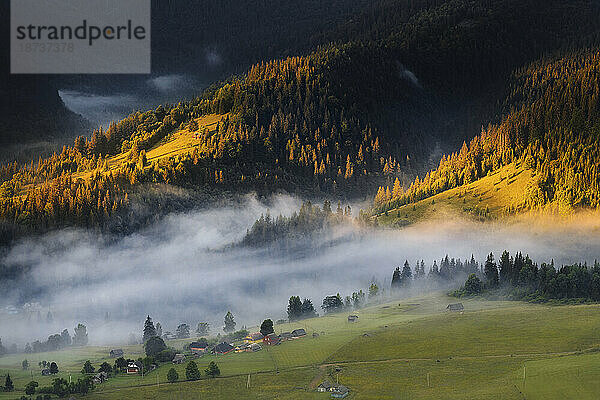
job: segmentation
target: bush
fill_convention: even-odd
[[[191,361],[187,364],[186,369],[186,379],[192,381],[193,381],[197,380],[201,378],[201,375],[198,368],[196,363],[193,361]]]
[[[172,383],[176,382],[179,378],[179,376],[177,372],[174,368],[172,368],[168,371],[167,376],[167,380],[171,383]]]
[[[32,395],[34,394],[36,389],[39,385],[38,382],[34,381],[30,381],[25,387],[25,393],[28,395]]]
[[[81,371],[82,374],[89,374],[94,373],[95,369],[92,365],[89,359],[84,364],[84,365]]]
[[[156,361],[161,362],[168,362],[172,361],[175,356],[176,352],[173,348],[169,348],[162,351],[155,356]]]
[[[59,371],[58,367],[56,362],[52,362],[49,369],[51,374],[57,374]]]
[[[215,377],[220,375],[220,370],[216,363],[213,361],[211,361],[205,371],[206,375],[210,377]]]
[[[100,365],[99,370],[99,372],[104,372],[108,374],[111,374],[112,372],[112,368],[110,364],[106,362],[104,362]]]

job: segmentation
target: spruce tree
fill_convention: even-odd
[[[179,378],[179,376],[177,372],[174,368],[170,368],[170,369],[167,374],[167,380],[171,383],[172,383],[176,382]]]
[[[14,385],[10,376],[10,374],[7,374],[5,381],[4,390],[8,392],[12,392],[14,389]]]
[[[144,325],[143,336],[143,341],[144,343],[149,339],[153,337],[157,336],[156,330],[152,321],[152,320],[149,315],[148,315]]]
[[[301,318],[302,316],[302,303],[299,296],[291,296],[289,300],[287,311],[289,321],[295,321]]]
[[[504,284],[506,283],[510,283],[512,275],[512,261],[510,257],[508,252],[505,250],[502,254],[499,261],[499,278],[500,282]]]
[[[492,253],[490,253],[487,258],[484,268],[484,274],[486,278],[486,282],[488,286],[492,288],[497,287],[499,282],[498,271],[496,263],[494,262],[494,258]]]
[[[307,298],[302,302],[301,310],[301,314],[302,318],[309,318],[316,317],[317,315],[314,307],[311,300]]]
[[[194,361],[190,361],[187,365],[185,371],[187,380],[194,381],[200,379],[201,375],[198,368],[196,363]]]
[[[224,327],[223,329],[225,333],[230,333],[234,331],[235,331],[235,329],[236,323],[235,323],[233,314],[229,311],[228,311],[224,318]]]
[[[406,260],[404,264],[404,265],[401,276],[402,280],[402,284],[409,284],[412,278],[412,271],[409,264],[407,260]]]
[[[273,322],[271,319],[267,319],[262,322],[262,323],[260,327],[260,333],[264,336],[266,336],[272,333],[274,333]]]
[[[400,269],[401,268],[397,267],[396,268],[394,271],[391,284],[392,289],[395,289],[400,287],[401,283],[401,274]]]
[[[211,361],[205,371],[206,375],[211,377],[215,377],[220,375],[220,370],[217,364],[213,361]]]

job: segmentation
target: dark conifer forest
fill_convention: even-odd
[[[208,88],[194,99],[134,113],[104,130],[98,128],[50,157],[0,166],[0,214],[3,236],[10,237],[23,230],[39,231],[73,225],[105,229],[130,213],[132,199],[152,185],[164,184],[199,191],[272,193],[282,191],[342,199],[375,199],[375,212],[381,212],[473,181],[510,162],[522,163],[535,172],[536,182],[527,189],[527,208],[557,200],[573,206],[598,206],[597,147],[597,80],[598,10],[591,1],[501,1],[467,0],[407,2],[380,1],[360,9],[329,3],[339,17],[330,21],[314,16],[307,17],[316,28],[308,40],[300,41],[292,52],[294,37],[283,33],[277,46],[248,69]],[[194,148],[149,160],[146,153],[169,143],[181,130],[194,133],[198,139]],[[198,125],[205,116],[217,114],[221,117],[213,131]],[[226,33],[236,37],[248,33],[235,25]],[[300,14],[304,8],[290,5],[286,16]],[[236,51],[241,66],[250,58]],[[251,43],[246,43],[248,54],[258,55]],[[257,27],[259,36],[271,31]],[[281,57],[283,49],[290,50],[289,56]]]

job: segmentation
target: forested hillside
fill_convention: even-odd
[[[133,114],[104,131],[96,130],[89,139],[81,137],[59,154],[27,164],[11,164],[0,167],[0,217],[7,223],[39,230],[74,225],[105,228],[109,222],[129,211],[132,196],[147,189],[148,185],[165,184],[192,189],[243,192],[252,190],[267,194],[281,189],[309,195],[329,194],[338,199],[373,193],[379,184],[409,183],[416,174],[426,171],[434,147],[449,148],[460,138],[475,136],[481,126],[503,114],[500,101],[510,92],[504,105],[504,114],[523,102],[538,114],[540,86],[529,81],[525,70],[516,74],[511,88],[504,77],[543,54],[596,43],[598,28],[593,19],[599,14],[590,1],[515,1],[454,0],[414,6],[413,2],[380,2],[353,20],[322,34],[335,42],[317,48],[308,54],[257,63],[243,74],[214,85],[196,99]],[[427,187],[418,180],[406,194],[378,196],[377,203],[380,211],[484,175],[509,153],[519,158],[530,144],[521,140],[499,150],[480,145],[522,114],[515,113],[474,140],[472,154],[479,146],[489,151],[489,159],[474,158],[467,173],[432,180],[439,172],[426,175]],[[567,95],[566,103],[552,104],[564,98],[551,96],[544,105],[556,119],[555,107],[571,107],[571,101],[588,102],[587,85],[576,99]],[[194,145],[171,149],[176,137],[194,137]],[[545,179],[538,186],[546,199],[556,195]],[[518,124],[512,127],[510,138],[528,136]],[[566,74],[553,77],[570,89]],[[562,133],[562,143],[579,138]],[[162,153],[160,157],[148,157],[149,152]],[[595,204],[595,198],[580,201]],[[450,162],[445,158],[439,171]],[[572,146],[584,146],[587,139]]]
[[[500,124],[491,125],[457,152],[443,158],[438,168],[421,179],[417,177],[407,191],[380,188],[375,200],[376,211],[383,211],[399,207],[475,181],[511,163],[521,164],[532,172],[532,178],[522,196],[521,200],[514,204],[506,204],[506,212],[510,213],[525,209],[535,209],[548,206],[566,213],[576,207],[597,208],[600,203],[600,179],[598,161],[600,157],[600,111],[598,101],[600,90],[600,50],[593,48],[537,62],[516,72],[512,82],[510,94],[504,104],[507,114]]]
[[[339,202],[334,212],[329,201],[325,200],[321,208],[309,202],[303,203],[300,209],[288,217],[280,215],[276,217],[269,214],[261,215],[247,232],[240,244],[247,246],[262,246],[266,244],[276,242],[279,246],[288,248],[301,245],[307,240],[327,233],[331,234],[330,229],[352,221],[352,211],[350,205],[343,207]]]

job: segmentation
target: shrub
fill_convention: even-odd
[[[179,376],[177,372],[174,368],[172,368],[168,371],[167,376],[167,380],[171,383],[172,383],[176,382],[179,378]]]
[[[186,379],[192,381],[200,379],[201,375],[198,368],[196,363],[193,361],[191,361],[187,364],[186,369]]]

